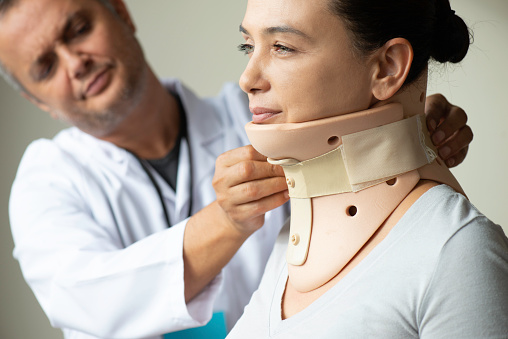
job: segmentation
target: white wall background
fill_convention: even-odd
[[[506,194],[508,183],[506,172],[508,168],[508,106],[505,102],[508,95],[508,0],[452,0],[452,6],[475,31],[475,43],[465,61],[459,66],[433,69],[429,87],[429,93],[440,92],[465,109],[469,116],[469,124],[474,129],[475,138],[465,162],[453,171],[463,186],[472,202],[485,214],[508,231],[508,201]],[[160,77],[175,76],[181,78],[200,95],[209,96],[218,92],[223,82],[237,80],[247,59],[236,51],[236,45],[242,42],[237,28],[242,19],[246,1],[218,0],[213,1],[197,0],[192,1],[176,0],[126,0],[138,29],[138,36],[155,71]],[[8,197],[17,166],[25,148],[31,140],[42,137],[51,137],[64,126],[50,119],[45,113],[38,111],[0,80],[0,304],[0,338],[41,339],[62,338],[61,332],[52,328],[30,290],[24,282],[18,264],[12,257],[13,244],[8,221]]]

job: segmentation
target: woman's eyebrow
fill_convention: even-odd
[[[263,29],[263,34],[268,35],[272,35],[278,33],[288,33],[297,35],[303,37],[307,39],[311,39],[308,35],[301,31],[292,27],[285,25],[281,25],[283,26],[273,26]],[[250,35],[248,31],[241,25],[239,27],[239,31],[247,35]]]

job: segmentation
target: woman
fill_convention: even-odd
[[[426,94],[427,65],[430,58],[440,62],[458,62],[465,57],[470,41],[469,31],[463,21],[451,10],[448,0],[425,1],[419,0],[378,1],[372,0],[250,0],[240,29],[246,41],[240,48],[251,58],[240,80],[241,87],[249,96],[253,122],[247,128],[253,147],[284,167],[290,192],[292,208],[291,230],[286,262],[284,258],[285,246],[278,244],[273,252],[262,282],[240,320],[230,334],[230,338],[343,338],[504,338],[508,329],[508,240],[499,226],[492,223],[468,202],[457,182],[436,156],[421,118]]]

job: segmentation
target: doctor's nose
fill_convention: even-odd
[[[68,47],[64,45],[57,47],[57,53],[60,59],[64,64],[66,68],[69,78],[79,80],[85,76],[89,71],[91,69],[92,61],[89,57],[84,54],[81,54],[72,50]]]
[[[253,94],[266,91],[270,89],[270,84],[263,74],[261,67],[257,61],[256,57],[252,57],[246,67],[240,78],[239,83],[240,86],[243,91],[248,94]]]

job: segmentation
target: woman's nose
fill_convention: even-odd
[[[260,63],[259,59],[252,55],[245,69],[240,78],[239,83],[242,90],[248,94],[252,94],[268,90],[270,86],[269,82],[264,75],[263,69],[263,65]]]

